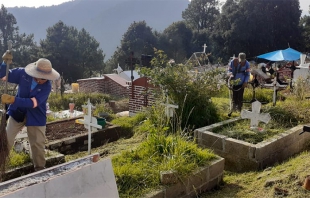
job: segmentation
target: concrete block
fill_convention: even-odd
[[[165,185],[170,184],[174,184],[178,182],[178,179],[177,172],[172,170],[170,171],[161,171],[160,173],[160,177],[161,183]]]
[[[243,158],[248,158],[250,154],[250,148],[254,146],[253,144],[243,141],[231,138],[227,138],[226,140],[225,138],[225,143],[224,152],[230,153],[234,153],[232,154],[239,156]]]
[[[217,134],[207,131],[204,132],[199,132],[198,137],[199,137],[198,142],[199,142],[198,145],[204,147],[211,148],[213,150],[223,150],[223,140],[227,137],[222,135]]]
[[[199,168],[201,169],[195,172],[187,178],[183,180],[183,181],[186,186],[187,195],[188,194],[189,194],[193,191],[195,191],[203,184],[208,182],[209,167],[202,167],[204,168]]]
[[[221,158],[215,161],[211,164],[210,163],[209,170],[209,174],[208,179],[211,180],[214,178],[218,177],[223,172],[225,164],[225,159],[223,158]]]

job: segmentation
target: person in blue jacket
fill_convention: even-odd
[[[242,52],[238,54],[238,58],[233,59],[229,64],[229,74],[232,75],[232,80],[237,80],[238,83],[233,85],[232,87],[233,93],[233,99],[232,97],[233,103],[233,110],[237,110],[240,111],[242,110],[244,89],[246,87],[250,77],[250,65],[248,61],[246,59],[246,54]]]
[[[31,152],[32,159],[35,171],[41,170],[45,168],[46,161],[45,158],[45,142],[46,120],[46,104],[52,88],[51,81],[58,79],[60,75],[57,71],[53,69],[50,60],[42,58],[33,63],[28,64],[25,68],[15,68],[9,70],[7,80],[5,74],[6,72],[6,65],[5,61],[2,62],[0,72],[0,78],[9,82],[12,83],[18,84],[18,88],[16,96],[12,96],[4,93],[1,97],[2,103],[9,104],[7,112],[9,116],[6,129],[9,149],[11,149],[14,143],[15,138],[19,131],[25,126],[27,127],[27,131]]]

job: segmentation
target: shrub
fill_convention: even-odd
[[[51,93],[48,100],[50,107],[51,111],[57,111],[67,109],[69,109],[69,103],[75,103],[75,109],[81,111],[82,111],[82,105],[86,104],[89,98],[90,102],[94,105],[109,102],[111,98],[110,95],[106,94],[98,93],[72,93],[64,94],[62,98],[60,94]]]
[[[169,103],[178,105],[180,107],[175,111],[181,118],[181,122],[179,122],[183,128],[190,126],[196,128],[208,125],[219,121],[219,116],[214,105],[210,99],[212,95],[218,91],[218,85],[214,82],[218,82],[218,76],[221,72],[218,70],[213,70],[206,72],[194,72],[190,66],[180,65],[170,65],[166,55],[160,50],[155,52],[156,56],[152,60],[153,69],[145,68],[141,68],[139,72],[151,79],[151,83],[162,88],[166,93]]]

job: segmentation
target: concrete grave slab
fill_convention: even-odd
[[[98,162],[99,154],[95,154],[90,156],[60,165],[53,167],[18,178],[4,182],[0,184],[0,198],[32,198],[36,197],[53,198],[60,197],[73,198],[83,198],[87,197],[98,198],[119,198],[116,182],[112,166],[111,159],[107,158]]]

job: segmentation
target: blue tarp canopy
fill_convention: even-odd
[[[299,52],[291,48],[288,48],[284,50],[279,50],[271,52],[257,56],[257,58],[266,59],[266,60],[275,61],[294,61],[300,59],[301,52]]]

